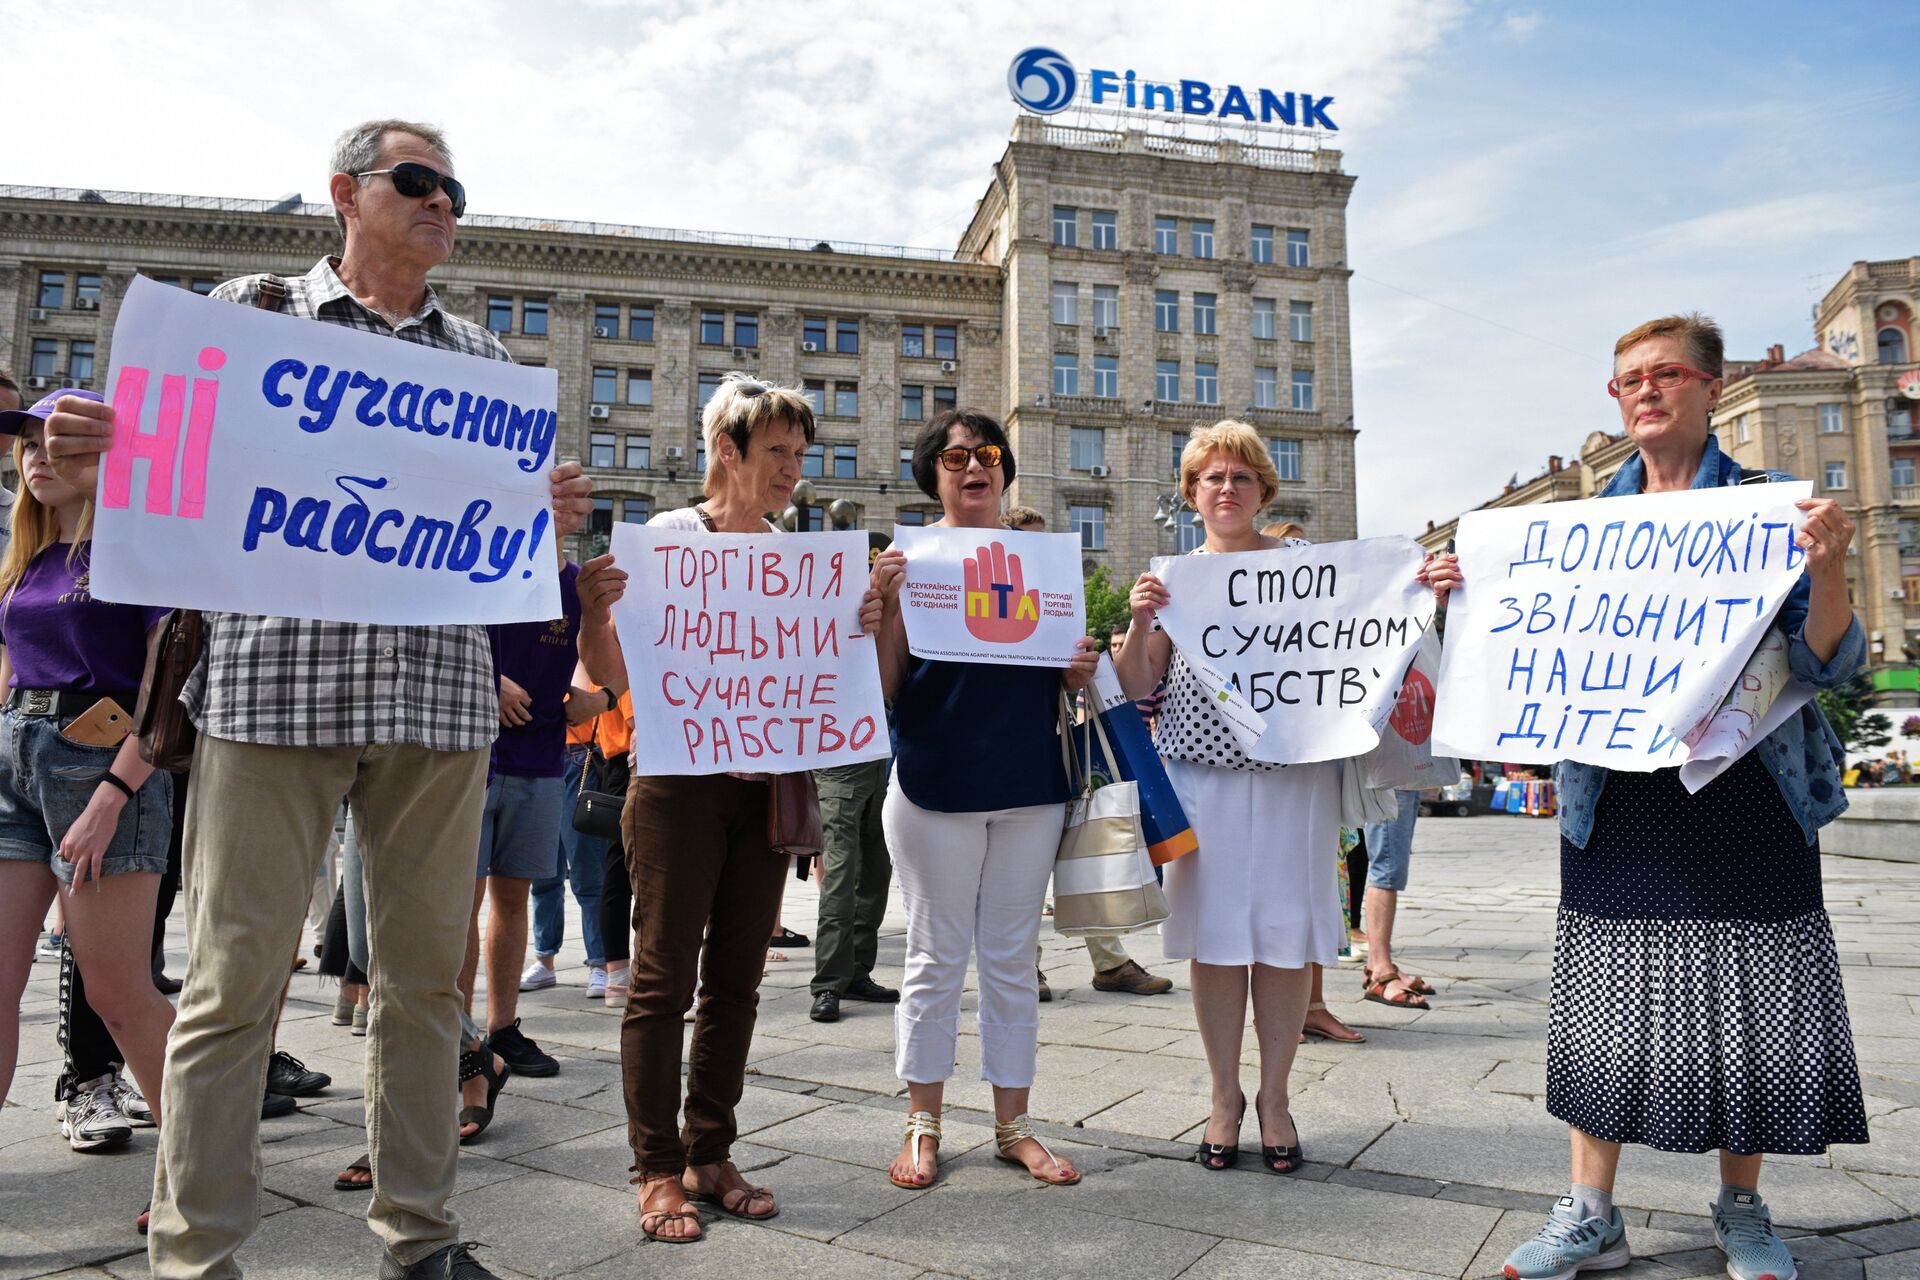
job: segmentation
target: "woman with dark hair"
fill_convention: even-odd
[[[1043,1182],[1069,1186],[1081,1175],[1039,1142],[1026,1115],[1037,1055],[1038,991],[1033,955],[1069,792],[1058,734],[1060,698],[1089,684],[1098,654],[1090,637],[1081,639],[1069,668],[923,660],[910,655],[898,596],[907,566],[903,552],[890,548],[877,559],[863,619],[876,636],[883,686],[894,707],[897,738],[894,772],[883,810],[883,826],[908,914],[905,977],[896,1016],[896,1072],[909,1086],[910,1109],[904,1146],[888,1173],[895,1185],[917,1191],[934,1182],[944,1084],[956,1064],[959,1015],[969,953],[977,953],[982,1076],[993,1086],[998,1154]],[[981,411],[962,409],[938,414],[921,432],[911,456],[915,481],[944,511],[936,527],[977,529],[1003,535],[1002,495],[1015,474],[1014,457],[1001,423]]]

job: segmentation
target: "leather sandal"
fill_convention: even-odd
[[[1427,1010],[1431,1007],[1411,983],[1404,979],[1396,967],[1369,976],[1364,987],[1364,1000],[1394,1007]],[[1397,997],[1385,994],[1389,987],[1396,981],[1402,982],[1402,988]]]
[[[1063,1169],[1062,1163],[1038,1136],[1034,1129],[1029,1114],[1023,1113],[1008,1121],[995,1124],[996,1158],[1020,1167],[1036,1180],[1053,1186],[1071,1186],[1081,1181],[1081,1175],[1076,1169],[1070,1177],[1049,1178],[1031,1172],[1024,1161],[1010,1154],[1011,1148],[1025,1140],[1033,1140],[1053,1164],[1056,1171]]]
[[[935,1169],[925,1182],[909,1182],[894,1176],[889,1168],[889,1179],[895,1186],[912,1191],[926,1190],[934,1184],[939,1174],[937,1154],[942,1135],[940,1118],[928,1111],[914,1111],[907,1117],[905,1135],[912,1148],[917,1173],[920,1157],[919,1141],[923,1138],[931,1139],[936,1153]]]
[[[1435,995],[1435,988],[1422,977],[1406,974],[1395,967],[1394,972],[1407,989],[1423,996]],[[1363,966],[1362,983],[1363,988],[1372,981],[1372,977]]]
[[[480,1076],[487,1081],[487,1103],[483,1106],[468,1105],[461,1108],[458,1119],[459,1126],[473,1124],[477,1126],[473,1132],[459,1137],[459,1142],[464,1145],[478,1139],[491,1123],[497,1098],[511,1072],[511,1067],[503,1061],[498,1073],[493,1068],[493,1055],[490,1039],[483,1039],[478,1048],[462,1051],[459,1061],[459,1084]]]
[[[1204,1131],[1196,1159],[1203,1167],[1212,1171],[1222,1171],[1236,1166],[1240,1155],[1237,1135],[1244,1118],[1247,1102],[1242,1091],[1239,1111],[1235,1126],[1236,1140],[1230,1144],[1213,1144],[1204,1140]]]
[[[699,1191],[682,1185],[688,1200],[713,1206],[727,1216],[750,1222],[766,1221],[778,1216],[780,1211],[769,1188],[749,1184],[731,1160],[712,1166],[723,1174],[730,1172],[740,1184],[714,1191]],[[754,1205],[762,1201],[771,1206],[770,1211],[757,1213],[752,1211]]]
[[[1309,1004],[1307,1011],[1309,1015],[1317,1012],[1327,1014],[1346,1034],[1342,1035],[1302,1024],[1302,1039],[1309,1037],[1327,1040],[1334,1043],[1355,1044],[1364,1043],[1366,1038],[1363,1034],[1348,1026],[1329,1010],[1328,1006],[1323,1002],[1314,1002]]]
[[[650,1241],[669,1244],[695,1243],[704,1238],[704,1231],[700,1229],[700,1213],[689,1204],[679,1175],[662,1174],[653,1176],[641,1175],[632,1180],[640,1187],[637,1196],[640,1207],[639,1225],[644,1236]],[[681,1192],[682,1198],[677,1208],[648,1210],[645,1206],[648,1187],[659,1183],[670,1183]],[[696,1229],[692,1235],[665,1235],[660,1232],[669,1222],[691,1222]]]
[[[370,1153],[363,1153],[346,1167],[342,1174],[336,1177],[333,1183],[334,1189],[342,1191],[371,1191],[373,1187]],[[356,1171],[368,1175],[365,1180],[357,1180],[347,1176]]]

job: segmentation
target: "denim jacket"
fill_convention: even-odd
[[[1815,702],[1810,702],[1752,748],[1777,783],[1808,844],[1813,842],[1820,828],[1848,808],[1840,777],[1844,748]],[[1790,669],[1796,679],[1816,689],[1831,689],[1851,679],[1866,662],[1866,643],[1862,625],[1855,615],[1830,661],[1821,663],[1803,638],[1810,597],[1810,582],[1802,575],[1782,605],[1773,625],[1787,637]],[[1554,767],[1561,833],[1578,848],[1585,848],[1593,830],[1597,806],[1610,771],[1603,767],[1563,760]],[[1692,489],[1739,485],[1743,469],[1721,451],[1716,438],[1710,434]],[[1621,468],[1600,498],[1638,494],[1644,482],[1644,463],[1637,452]],[[1791,480],[1785,473],[1768,473],[1771,480]]]

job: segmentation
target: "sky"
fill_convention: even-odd
[[[41,126],[9,129],[0,181],[244,197],[323,199],[329,143],[344,124],[378,115],[428,119],[448,130],[474,211],[949,248],[966,225],[1017,114],[1004,82],[1011,55],[1034,43],[1060,48],[1075,64],[1330,94],[1346,171],[1357,176],[1348,216],[1360,533],[1413,533],[1480,503],[1619,420],[1605,389],[1613,338],[1646,317],[1699,308],[1722,322],[1731,358],[1812,346],[1810,308],[1854,261],[1920,255],[1920,82],[1909,52],[1920,42],[1920,4],[1864,0],[1846,6],[1390,0],[1063,4],[978,0],[961,5],[645,0],[247,3],[0,0],[0,25],[16,49],[56,55]]]

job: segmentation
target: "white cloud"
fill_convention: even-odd
[[[1507,35],[1516,40],[1524,42],[1532,37],[1543,21],[1543,17],[1538,11],[1528,11],[1514,10],[1505,14],[1502,22],[1502,26]]]

